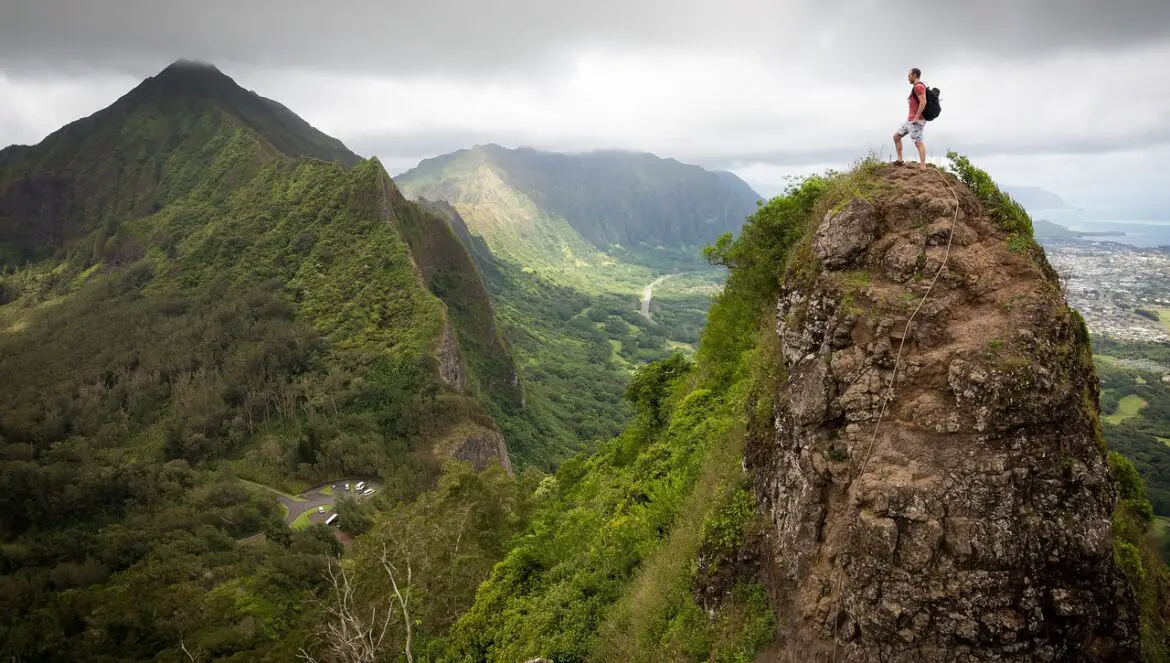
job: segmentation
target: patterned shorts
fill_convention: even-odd
[[[912,121],[908,120],[900,127],[896,133],[900,136],[908,135],[916,143],[922,142],[923,138],[923,132],[926,122],[925,120],[917,121]]]

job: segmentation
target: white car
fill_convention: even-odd
[[[355,487],[357,491],[363,491],[365,488],[366,484],[363,480],[362,482],[358,482]]]
[[[317,510],[319,514],[323,514],[325,511],[325,507],[323,506],[318,506]]]
[[[350,489],[350,484],[346,483],[345,485],[344,483],[344,489],[345,491],[349,491]]]
[[[377,489],[371,488],[364,490],[362,494],[364,496],[366,496],[371,495],[375,493]]]

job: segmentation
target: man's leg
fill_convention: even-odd
[[[903,162],[902,133],[896,132],[893,136],[893,138],[895,145],[897,157],[897,162]]]
[[[921,121],[909,121],[903,128],[908,134],[910,139],[914,142],[919,154],[920,165],[925,167],[925,159],[926,153],[923,134],[925,126],[925,122]]]

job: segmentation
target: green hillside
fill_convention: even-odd
[[[63,129],[34,147],[5,150],[0,169],[0,358],[0,594],[0,654],[19,660],[172,660],[185,642],[208,654],[291,660],[308,631],[302,624],[328,558],[341,548],[325,528],[290,532],[273,497],[240,481],[247,479],[292,493],[341,476],[378,476],[383,500],[407,500],[436,485],[445,457],[435,449],[486,444],[460,453],[491,457],[499,436],[489,412],[522,413],[522,386],[473,263],[445,222],[402,197],[377,160],[362,161],[279,106],[245,91],[211,67],[180,64],[147,81],[104,111]]]
[[[1093,340],[1096,369],[1101,381],[1101,407],[1103,415],[1104,433],[1109,445],[1134,463],[1143,478],[1154,512],[1161,516],[1170,516],[1170,447],[1162,439],[1170,437],[1170,384],[1161,379],[1170,369],[1170,359],[1170,348],[1163,344],[1126,342],[1096,336]]]
[[[674,247],[703,246],[725,232],[738,232],[745,218],[754,211],[759,198],[746,183],[728,172],[713,173],[698,167],[642,153],[603,151],[579,154],[548,153],[526,148],[513,150],[494,145],[486,145],[423,161],[417,168],[396,178],[407,194],[468,204],[474,201],[460,196],[442,195],[458,192],[467,182],[452,181],[472,176],[499,181],[546,215],[550,231],[559,234],[570,228],[584,241],[603,251],[619,245],[628,249],[661,246]],[[516,217],[509,220],[520,230],[532,229],[534,218]],[[480,232],[500,231],[498,218]]]
[[[735,232],[755,209],[758,198],[741,180],[727,173],[715,173],[646,154],[607,152],[572,155],[506,149],[490,144],[426,160],[395,180],[411,198],[448,203],[460,214],[472,236],[479,237],[496,257],[532,275],[588,293],[603,292],[637,297],[643,288],[660,275],[689,271],[715,271],[701,259],[701,248],[725,232]]]
[[[669,338],[674,331],[637,314],[632,295],[587,291],[532,274],[493,254],[482,237],[472,234],[462,216],[449,204],[424,200],[425,207],[444,218],[468,248],[493,300],[495,316],[512,345],[523,385],[526,406],[521,416],[496,416],[509,442],[512,458],[520,465],[534,465],[549,469],[570,456],[618,434],[632,414],[621,396],[635,366],[667,355]],[[704,299],[693,315],[702,316],[708,302]]]

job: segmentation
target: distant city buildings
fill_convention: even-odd
[[[1092,333],[1121,340],[1170,343],[1170,331],[1166,328],[1170,320],[1170,254],[1154,249],[1141,249],[1111,242],[1067,241],[1049,241],[1044,244],[1050,262],[1060,275],[1071,305],[1082,313]],[[1137,308],[1162,313],[1162,323],[1135,313]]]

